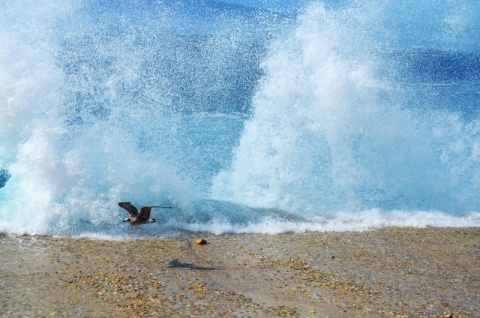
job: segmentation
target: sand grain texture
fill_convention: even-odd
[[[480,228],[388,228],[369,232],[310,233],[271,235],[254,234],[236,235],[203,235],[208,244],[196,245],[195,237],[157,238],[123,241],[112,241],[34,236],[0,236],[0,308],[2,317],[45,317],[49,316],[68,317],[256,317],[480,317]]]

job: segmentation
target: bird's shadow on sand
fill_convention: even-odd
[[[168,268],[186,268],[194,270],[217,270],[217,268],[213,267],[208,267],[198,266],[194,264],[181,262],[180,260],[176,259],[175,259],[171,261],[170,260]]]

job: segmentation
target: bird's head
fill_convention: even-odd
[[[132,221],[131,218],[126,218],[121,222],[126,222],[130,223]]]

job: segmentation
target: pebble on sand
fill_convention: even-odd
[[[207,243],[207,241],[205,239],[201,238],[197,239],[196,238],[196,243],[200,245],[203,245]]]

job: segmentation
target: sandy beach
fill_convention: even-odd
[[[57,238],[41,236],[18,236],[0,235],[0,304],[2,317],[289,317],[480,317],[480,228],[387,228],[368,232],[305,233],[273,235],[251,234],[221,235],[203,235],[121,241],[95,240],[80,238]],[[200,246],[194,241],[201,236],[208,243]]]

